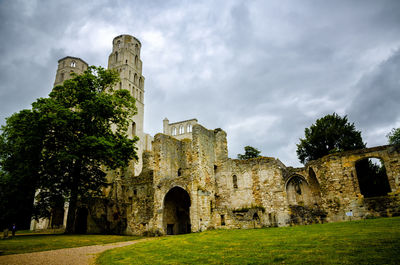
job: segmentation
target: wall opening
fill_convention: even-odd
[[[313,197],[315,204],[320,204],[321,202],[320,184],[319,183],[317,179],[316,175],[312,167],[310,167],[309,170],[309,187]]]
[[[221,221],[221,226],[225,226],[225,215],[220,215]]]
[[[313,197],[308,184],[305,179],[301,176],[297,175],[293,175],[288,181],[286,185],[286,189],[287,197],[289,205],[293,205],[308,206],[314,204],[314,202]]]
[[[238,189],[237,178],[236,174],[235,176],[234,174],[232,177],[233,185],[233,187],[234,189]]]
[[[76,221],[75,226],[75,232],[78,234],[86,234],[87,230],[87,225],[88,209],[86,208],[78,208],[77,213]]]
[[[191,233],[190,212],[190,197],[187,191],[179,187],[174,187],[166,194],[164,199],[163,222],[163,226],[166,233],[171,235],[180,234]]]
[[[382,160],[378,158],[365,158],[357,161],[355,165],[357,177],[360,189],[361,194],[366,198],[371,197],[384,196],[388,194],[391,190],[386,172],[385,166]]]
[[[132,136],[135,136],[136,134],[136,123],[134,122],[132,122]]]

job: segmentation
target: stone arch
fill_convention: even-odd
[[[166,234],[169,235],[191,233],[190,212],[191,201],[189,193],[184,189],[180,187],[176,186],[167,192],[164,198],[163,209],[163,228]]]
[[[385,165],[385,161],[381,157],[377,156],[367,156],[369,157],[364,157],[357,160],[354,165],[358,183],[359,185],[360,193],[366,198],[370,197],[385,196],[391,189],[388,178]],[[375,163],[375,161],[379,161],[379,164]]]
[[[294,205],[307,206],[312,205],[314,200],[313,200],[311,191],[309,185],[304,177],[296,174],[296,175],[291,176],[287,181],[285,186],[286,188],[287,198],[289,205]]]

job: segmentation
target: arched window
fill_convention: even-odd
[[[127,58],[125,62],[127,65],[128,61]]]
[[[132,136],[135,136],[136,134],[136,123],[134,122],[132,122]]]
[[[140,76],[139,81],[139,87],[142,88],[143,88],[143,80]]]
[[[135,72],[134,79],[134,84],[137,85],[138,79],[138,77],[136,73]]]
[[[131,71],[129,69],[129,81],[131,78]]]
[[[177,133],[177,131],[176,127],[173,127],[171,130],[172,135],[175,136]]]
[[[139,67],[139,63],[138,56],[135,56],[135,65],[137,69]]]
[[[74,61],[72,61],[70,66],[72,67],[76,67],[76,62]]]
[[[180,125],[179,130],[179,134],[184,134],[184,129],[183,125]]]
[[[235,176],[234,174],[232,177],[233,185],[233,187],[234,189],[238,189],[237,178],[236,174]]]
[[[63,61],[62,66],[65,67],[65,61]]]
[[[187,132],[189,132],[187,133],[192,132],[192,125],[190,124],[188,125],[187,126]]]
[[[135,46],[135,53],[138,54],[139,52],[139,48],[137,43]]]
[[[119,82],[119,89],[122,89],[122,84],[123,83]]]
[[[117,47],[120,48],[121,48],[121,41],[118,40],[117,43]]]
[[[180,176],[182,175],[182,170],[183,169],[179,168],[177,173],[179,177]]]
[[[60,80],[61,82],[64,81],[64,75],[66,74],[62,73],[60,75]]]
[[[115,55],[115,62],[118,62],[118,52],[116,52]]]

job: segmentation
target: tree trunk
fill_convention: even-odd
[[[75,233],[76,228],[75,226],[78,197],[78,188],[80,176],[80,170],[81,172],[80,166],[80,162],[77,162],[75,168],[73,175],[73,182],[71,188],[71,196],[69,201],[69,205],[67,219],[66,229],[65,233],[67,234],[71,234]]]
[[[70,234],[76,233],[75,232],[75,224],[76,216],[77,202],[78,196],[77,188],[73,188],[75,189],[71,190],[71,196],[69,201],[69,205],[67,219],[66,229],[65,233]]]

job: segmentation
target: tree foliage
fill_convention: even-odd
[[[47,216],[54,204],[60,204],[60,200],[67,198],[69,205],[67,224],[67,232],[74,232],[75,213],[78,200],[88,196],[92,196],[100,193],[101,189],[106,183],[104,168],[115,169],[125,167],[131,159],[137,159],[135,144],[138,138],[129,139],[126,135],[130,118],[136,113],[135,100],[127,90],[113,90],[112,88],[119,80],[118,73],[112,70],[106,70],[100,67],[91,66],[83,75],[77,75],[72,79],[65,81],[63,85],[55,87],[48,98],[41,98],[32,104],[32,109],[19,112],[7,119],[7,124],[2,128],[1,143],[6,149],[0,151],[0,166],[6,176],[16,182],[29,180],[32,187],[41,191],[36,197],[37,201],[35,211],[36,217]]]
[[[391,132],[388,135],[387,133],[388,142],[389,144],[394,145],[400,145],[400,128],[393,128]]]
[[[305,129],[305,139],[300,139],[300,143],[297,146],[297,155],[301,163],[305,164],[309,161],[317,159],[332,153],[363,148],[366,147],[362,140],[361,132],[356,130],[354,124],[348,122],[347,116],[341,117],[338,114],[334,113],[332,115],[328,115],[316,120],[315,124],[313,124],[308,128]]]
[[[250,146],[246,146],[244,147],[245,153],[243,154],[238,154],[238,159],[243,160],[249,159],[251,158],[255,158],[260,156],[261,151],[260,151],[256,148]]]

